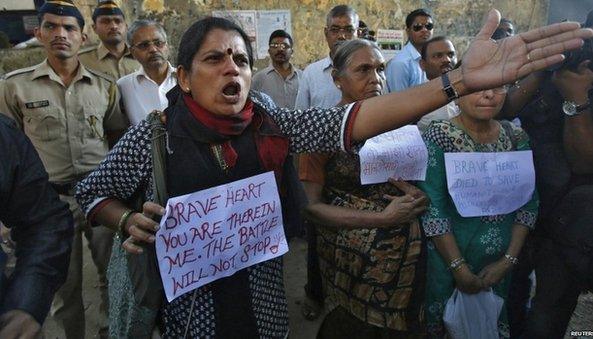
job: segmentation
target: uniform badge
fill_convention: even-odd
[[[38,108],[45,107],[49,106],[49,101],[47,100],[41,100],[43,101],[38,101],[25,103],[25,107],[29,109],[33,109]]]

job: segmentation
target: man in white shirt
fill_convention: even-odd
[[[325,36],[330,52],[329,56],[314,63],[306,67],[299,82],[299,89],[296,100],[296,109],[306,109],[310,107],[320,107],[327,108],[335,106],[341,100],[341,92],[335,85],[331,76],[332,67],[332,63],[331,59],[336,51],[338,42],[357,38],[357,34],[359,18],[354,9],[346,5],[338,5],[331,9],[327,16],[324,31]]]
[[[387,86],[390,93],[404,90],[410,87],[419,85],[427,81],[426,75],[420,67],[419,62],[421,57],[420,54],[421,49],[425,42],[429,40],[432,36],[434,25],[431,15],[426,9],[416,9],[406,16],[406,34],[408,38],[408,42],[404,47],[387,65],[385,73],[386,73]]]
[[[141,69],[119,79],[117,83],[121,93],[125,110],[131,124],[135,125],[145,118],[152,110],[164,110],[168,104],[166,93],[177,84],[176,71],[167,60],[169,56],[169,51],[166,33],[161,25],[151,20],[137,20],[130,27],[127,37],[131,52],[134,57],[141,65]]]
[[[455,49],[451,41],[446,37],[442,36],[438,36],[427,41],[423,46],[421,50],[421,55],[420,66],[426,73],[428,80],[436,79],[445,73],[453,69],[457,63],[457,57]],[[417,123],[418,128],[422,133],[426,130],[432,121],[437,120],[447,120],[452,118],[459,114],[457,107],[454,102],[450,103],[422,117]]]

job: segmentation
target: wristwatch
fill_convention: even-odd
[[[583,111],[590,107],[590,102],[588,101],[582,105],[578,105],[574,102],[570,101],[564,101],[562,107],[563,112],[568,116],[574,116],[578,115]]]

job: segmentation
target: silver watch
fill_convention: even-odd
[[[574,116],[579,115],[579,114],[590,106],[590,102],[588,101],[582,105],[578,105],[574,102],[570,101],[564,101],[562,107],[563,112],[567,115],[570,116]]]

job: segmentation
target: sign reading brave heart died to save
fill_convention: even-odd
[[[167,298],[169,302],[181,295],[216,280],[233,274],[240,269],[280,256],[288,251],[282,220],[281,206],[274,173],[269,172],[171,199],[167,202],[166,213],[161,220],[160,228],[156,235],[156,251],[161,276]]]
[[[428,157],[428,150],[416,125],[408,125],[392,131],[384,133],[367,140],[359,152],[361,185],[387,182],[390,177],[399,178],[406,180],[425,180]]]
[[[535,189],[535,173],[531,151],[516,151],[512,152],[494,152],[448,153],[444,154],[448,191],[460,215],[466,217],[488,216],[506,214],[516,211],[530,200]]]

